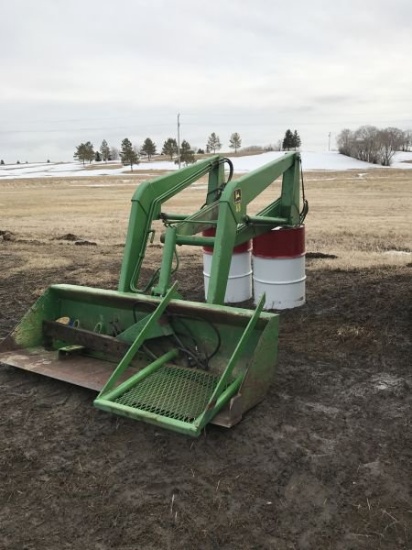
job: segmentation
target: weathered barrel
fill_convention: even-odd
[[[253,276],[254,298],[255,304],[259,301],[259,297],[266,292],[265,309],[288,309],[298,307],[305,303],[305,229],[302,225],[294,228],[276,228],[253,239]]]
[[[233,249],[226,291],[224,301],[226,303],[234,303],[246,301],[252,297],[252,271],[251,256],[252,244],[250,240]],[[213,246],[203,246],[203,272],[204,280],[205,300],[207,297],[211,270],[213,251]],[[203,231],[203,236],[215,236],[215,229],[212,228],[207,230]]]

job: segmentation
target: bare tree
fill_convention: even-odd
[[[379,129],[374,126],[367,125],[361,127],[354,131],[347,129],[342,130],[337,138],[338,149],[340,153],[369,163],[380,164],[384,166],[390,166],[394,155],[397,150],[400,150],[405,143],[405,132],[397,128],[392,127],[384,129]]]
[[[401,147],[401,151],[410,151],[412,147],[412,130],[407,130],[403,131],[403,141]]]
[[[112,161],[120,159],[119,158],[119,150],[115,147],[114,146],[110,148],[110,155],[109,160],[113,160]]]
[[[390,166],[394,155],[397,150],[400,150],[404,141],[404,135],[403,131],[397,128],[389,127],[385,129],[379,131],[380,163],[384,166]]]
[[[349,129],[343,129],[339,134],[336,139],[339,153],[348,156],[352,156],[352,146],[354,139],[353,132]]]
[[[356,155],[356,158],[370,163],[377,164],[380,162],[379,145],[379,130],[376,126],[365,125],[356,130],[354,134]]]

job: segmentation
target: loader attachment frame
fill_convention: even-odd
[[[69,285],[54,285],[32,306],[12,333],[0,343],[0,363],[74,384],[100,392],[94,403],[100,409],[158,425],[196,437],[209,422],[228,428],[239,422],[246,411],[262,400],[274,375],[277,349],[278,315],[261,311],[263,303],[254,311],[233,307],[204,304],[175,299],[175,286],[162,298]],[[187,361],[196,353],[204,361],[194,365]],[[61,319],[70,319],[69,324],[62,324]],[[133,339],[134,327],[140,327]]]
[[[224,168],[226,162],[233,168],[230,161],[217,155],[174,173],[165,175],[143,184],[137,189],[133,197],[127,237],[118,290],[125,292],[139,292],[137,286],[148,240],[153,230],[152,225],[155,220],[162,220],[167,230],[161,237],[164,244],[162,261],[158,271],[158,284],[144,290],[158,296],[164,296],[171,284],[172,264],[177,245],[214,246],[207,302],[223,305],[233,248],[277,226],[295,226],[301,224],[307,209],[301,209],[301,162],[299,152],[288,153],[268,164],[235,180],[230,176],[226,182]],[[163,203],[208,173],[209,177],[205,205],[192,215],[185,215],[162,212]],[[248,205],[279,177],[282,177],[281,193],[254,217],[247,214]],[[198,234],[209,228],[216,228],[215,237],[206,237]]]
[[[114,291],[70,285],[52,285],[35,303],[12,332],[0,344],[0,363],[68,382],[100,392],[93,404],[100,409],[165,427],[190,436],[198,436],[208,423],[229,427],[239,422],[244,413],[264,398],[275,371],[278,334],[278,315],[263,311],[264,295],[254,310],[223,305],[233,248],[275,227],[300,225],[307,211],[307,204],[300,208],[300,157],[298,153],[287,153],[278,159],[233,181],[233,166],[230,160],[215,155],[194,165],[144,183],[134,193],[118,288]],[[180,300],[176,283],[172,286],[173,262],[181,245],[208,246],[213,248],[207,304]],[[204,205],[191,215],[161,211],[164,202],[205,176],[209,177]],[[139,281],[148,242],[154,231],[153,224],[161,220],[164,224],[162,261],[147,289],[139,289]],[[250,202],[282,176],[281,191],[257,215],[247,213]],[[214,228],[213,236],[204,236],[203,231]],[[229,165],[229,176],[225,172],[225,165]]]

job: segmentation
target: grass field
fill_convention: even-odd
[[[94,392],[0,365],[0,547],[9,550],[85,550],[186,549],[215,550],[410,550],[412,546],[412,427],[412,292],[412,171],[375,169],[361,174],[355,171],[306,173],[305,190],[311,207],[306,221],[307,243],[307,302],[303,307],[281,312],[277,371],[266,398],[230,431],[210,425],[196,441],[134,420],[111,416],[92,407]],[[148,175],[144,175],[0,181],[0,340],[51,283],[68,283],[116,289],[133,191]],[[189,300],[203,301],[201,250],[184,247],[178,277],[182,295]],[[173,198],[164,210],[189,213],[204,203],[205,181]],[[145,273],[159,265],[161,224],[157,222],[156,242],[149,247]],[[276,183],[250,208],[252,214],[279,194]],[[317,251],[337,258],[313,258]],[[95,243],[78,247],[73,239]]]
[[[308,251],[334,254],[339,258],[324,264],[342,268],[376,265],[404,264],[411,260],[408,255],[400,252],[412,252],[412,238],[410,224],[412,213],[412,175],[407,171],[372,170],[359,175],[355,172],[309,172],[306,177],[306,194],[310,204],[310,211],[306,223]],[[35,239],[47,241],[69,232],[102,245],[111,245],[123,243],[125,238],[132,194],[137,185],[148,177],[137,172],[135,176],[106,177],[98,180],[85,178],[59,178],[33,180],[3,181],[0,188],[0,230],[13,232],[17,239]],[[165,206],[165,210],[183,213],[192,213],[204,203],[206,181],[201,181],[174,198]],[[252,203],[249,213],[254,213],[279,194],[276,182]],[[154,172],[153,177],[161,173]]]

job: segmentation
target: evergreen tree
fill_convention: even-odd
[[[128,138],[124,138],[122,142],[120,155],[123,165],[128,165],[129,163],[132,171],[133,171],[133,164],[138,164],[139,160],[138,153],[134,149],[132,144]]]
[[[84,144],[85,158],[85,160],[89,161],[90,164],[94,159],[95,153],[94,154],[94,149],[92,143],[89,141]]]
[[[4,165],[5,164],[3,158],[0,162],[1,165]]]
[[[207,148],[215,154],[216,150],[220,150],[221,148],[221,143],[219,138],[214,132],[209,136],[207,144]]]
[[[100,147],[101,159],[106,162],[109,160],[110,160],[110,149],[106,140],[103,140]]]
[[[231,135],[229,145],[231,149],[232,147],[235,151],[235,155],[236,154],[238,149],[241,147],[241,143],[242,141],[239,134],[236,132]]]
[[[162,152],[164,155],[168,155],[170,158],[170,160],[173,160],[173,158],[178,152],[178,148],[176,139],[172,138],[168,138],[164,143],[163,145]]]
[[[295,149],[295,150],[301,146],[301,139],[296,129],[293,134],[293,146]]]
[[[149,138],[146,138],[143,145],[141,149],[141,151],[147,155],[149,163],[150,161],[152,156],[156,154],[156,146],[154,142],[148,137]]]
[[[93,161],[94,157],[94,151],[93,144],[89,141],[85,143],[86,159],[87,160],[91,163]]]
[[[192,164],[196,161],[194,153],[189,143],[185,140],[183,140],[180,150],[180,159],[181,163],[186,164],[184,165]]]
[[[86,159],[85,158],[85,145],[86,144],[82,143],[76,147],[76,150],[73,156],[73,157],[84,164]]]
[[[95,161],[97,162],[101,162],[102,158],[100,153],[98,152],[100,151],[96,151],[95,154]]]
[[[293,134],[289,128],[285,133],[285,134],[282,145],[282,149],[285,150],[289,150],[294,147]]]
[[[76,158],[83,163],[84,166],[85,161],[89,161],[91,163],[95,156],[93,145],[89,141],[85,143],[82,143],[78,146],[76,147],[76,151],[74,154],[74,158]]]

